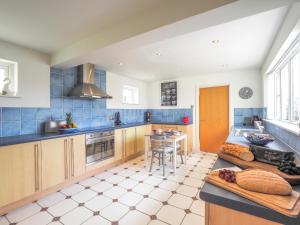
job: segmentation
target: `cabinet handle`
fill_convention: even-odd
[[[74,178],[74,141],[72,137],[71,139],[71,173]]]
[[[65,179],[68,179],[68,169],[67,154],[67,141],[65,138],[64,143],[64,156],[65,170]]]
[[[35,190],[36,192],[39,191],[39,167],[38,160],[39,156],[38,152],[39,148],[38,150],[38,144],[34,144],[34,155],[35,171]]]

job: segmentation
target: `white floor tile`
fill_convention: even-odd
[[[92,217],[82,224],[83,225],[111,225],[111,222],[105,219],[100,216],[94,216]]]
[[[78,193],[77,194],[72,196],[72,199],[79,203],[83,203],[86,202],[96,196],[98,194],[94,191],[89,189],[85,189],[87,190],[84,190]]]
[[[148,178],[144,180],[144,183],[155,186],[160,184],[163,180],[163,179],[155,177],[156,176],[152,176],[148,177]]]
[[[89,210],[84,207],[77,207],[77,208],[71,211],[60,218],[60,221],[65,225],[77,225],[81,224],[91,217],[93,216],[93,215],[92,211]]]
[[[58,204],[51,206],[47,211],[52,215],[55,217],[57,217],[61,216],[75,208],[78,207],[78,203],[71,199],[67,199],[63,201],[58,203]]]
[[[138,211],[134,210],[135,211],[131,211],[126,215],[119,221],[119,225],[147,225],[150,220],[150,217]]]
[[[175,175],[172,174],[168,176],[167,179],[172,181],[179,182],[183,182],[183,181],[185,178],[185,176],[177,174]]]
[[[156,215],[156,214],[162,206],[162,203],[158,201],[154,200],[150,198],[145,198],[136,206],[136,210],[137,209],[142,212],[151,216],[152,215]]]
[[[191,178],[186,178],[183,182],[184,184],[190,186],[195,187],[197,188],[202,187],[202,186],[204,182],[202,180]]]
[[[158,212],[157,217],[158,219],[170,224],[175,225],[180,225],[185,215],[185,212],[181,209],[179,209],[173,206],[167,205],[166,205],[161,208],[162,209]]]
[[[118,175],[126,177],[130,177],[132,175],[136,173],[135,171],[130,169],[125,169],[127,170],[124,170],[118,173]]]
[[[171,191],[174,191],[178,188],[179,184],[177,182],[166,180],[164,180],[159,186],[160,188]]]
[[[173,194],[170,191],[157,188],[153,190],[149,195],[150,198],[163,202],[167,201],[170,197]]]
[[[96,178],[101,180],[102,179],[106,179],[114,175],[112,174],[114,173],[106,171],[101,173],[100,173],[95,176]]]
[[[83,186],[78,184],[75,184],[70,186],[66,188],[65,188],[60,191],[61,192],[67,196],[71,196],[85,189],[84,188]]]
[[[91,210],[94,211],[99,211],[107,206],[112,203],[112,199],[102,195],[101,196],[97,196],[93,198],[87,202],[85,203],[85,207],[86,207]]]
[[[129,211],[129,208],[126,206],[122,204],[118,203],[114,203],[105,208],[100,212],[100,215],[105,218],[112,222],[117,221]]]
[[[103,192],[109,189],[114,185],[105,181],[104,181],[102,182],[101,182],[91,187],[91,190],[98,192],[98,193]]]
[[[40,211],[41,207],[37,204],[36,203],[33,203],[26,205],[11,212],[6,215],[7,219],[12,223],[16,223],[35,214]]]
[[[193,200],[189,197],[184,196],[184,195],[179,194],[175,194],[173,195],[172,195],[168,201],[169,204],[177,207],[183,209],[189,209],[191,205]]]
[[[122,177],[124,176],[114,175],[105,180],[108,182],[113,184],[117,184],[121,182],[126,178]]]
[[[116,173],[118,173],[122,171],[123,169],[123,167],[121,166],[116,166],[118,167],[114,167],[110,169],[109,168],[109,172]]]
[[[141,172],[139,172],[131,176],[130,177],[130,178],[138,181],[143,181],[149,177],[147,173]]]
[[[133,191],[143,195],[147,195],[153,190],[153,186],[143,183],[140,183],[132,189]]]
[[[44,211],[42,211],[24,220],[17,224],[20,225],[31,225],[36,224],[41,225],[45,225],[51,222],[53,218],[50,214]]]
[[[119,197],[127,192],[127,190],[123,188],[118,186],[114,186],[103,193],[104,195],[109,197],[113,199],[118,199]]]
[[[204,225],[204,218],[195,214],[191,213],[189,214],[187,214],[184,219],[182,223],[182,225]]]
[[[120,186],[126,189],[131,189],[137,185],[138,185],[138,181],[130,179],[126,179],[124,180],[118,184]]]
[[[189,197],[195,197],[198,191],[198,189],[197,188],[185,185],[180,185],[176,191],[181,194],[184,195],[188,196]]]
[[[121,196],[118,200],[120,202],[128,206],[136,206],[143,198],[143,196],[134,192],[129,192]]]
[[[61,225],[63,224],[57,221],[53,222],[52,222],[47,225]]]
[[[53,205],[59,203],[57,202],[63,201],[66,197],[65,195],[60,192],[56,192],[54,193],[49,195],[41,199],[37,202],[41,207],[49,207]]]
[[[10,224],[8,220],[3,216],[4,217],[0,217],[0,225],[9,225]]]
[[[100,182],[100,180],[93,177],[86,179],[80,182],[79,184],[84,186],[86,187],[90,187]]]
[[[151,225],[167,225],[167,224],[159,220],[153,220],[148,224]]]
[[[205,215],[205,202],[201,200],[195,200],[192,204],[190,210],[194,213],[204,217]]]

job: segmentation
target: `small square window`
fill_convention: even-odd
[[[16,96],[17,94],[17,82],[18,66],[17,62],[15,62],[3,59],[0,58],[0,96]]]
[[[125,85],[124,84],[122,93],[123,95],[123,103],[126,104],[139,104],[139,89],[136,87],[134,87]]]

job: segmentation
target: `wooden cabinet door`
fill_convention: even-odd
[[[145,151],[145,138],[147,127],[145,126],[140,126],[136,127],[136,144],[137,152]]]
[[[149,124],[147,125],[146,126],[146,134],[149,135],[152,133],[152,126],[153,125]]]
[[[123,141],[124,137],[124,130],[122,129],[118,129],[116,130],[115,131],[115,161],[122,160],[120,159],[124,158],[124,144],[123,146],[124,140]]]
[[[69,153],[68,148],[68,138],[58,138],[54,139],[41,141],[42,155],[42,160],[41,164],[42,168],[42,189],[44,190],[51,187],[62,183],[69,178],[69,162],[68,157]]]
[[[0,176],[1,180],[0,197],[0,207],[5,205],[16,201],[35,193],[37,191],[39,191],[39,156],[40,142],[33,142],[29,143],[7,146],[0,148]]]
[[[136,128],[134,127],[130,128],[128,128],[124,129],[125,135],[125,156],[127,157],[133,155],[136,151]]]
[[[160,124],[152,124],[152,130],[162,129],[162,125]]]
[[[193,126],[191,125],[179,125],[181,126],[177,126],[177,129],[183,133],[187,134],[187,145],[188,153],[192,152],[193,148]],[[182,140],[182,146],[181,148],[183,152],[184,150],[184,144]]]
[[[70,177],[76,177],[81,175],[85,173],[86,163],[86,158],[85,139],[85,135],[78,135],[70,137],[69,137],[70,157],[70,170],[69,168],[70,173]]]
[[[177,125],[162,125],[162,129],[166,131],[169,130],[177,130]]]

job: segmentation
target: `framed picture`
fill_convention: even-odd
[[[161,106],[177,106],[177,81],[173,81],[171,82],[167,82],[161,83]]]

